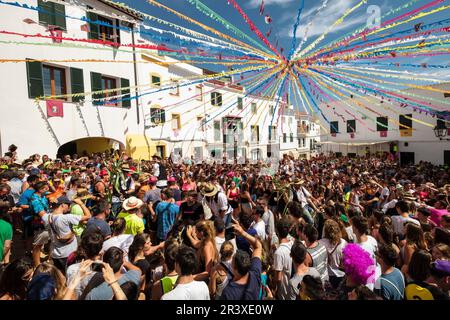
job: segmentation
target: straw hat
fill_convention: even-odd
[[[124,201],[122,205],[124,210],[128,211],[139,208],[144,204],[143,201],[133,196]]]
[[[305,181],[301,179],[295,178],[292,183],[294,185],[300,185],[304,184]]]
[[[86,188],[78,188],[77,191],[76,197],[74,198],[77,198],[81,200],[92,199],[94,196],[91,194],[89,192]]]
[[[210,197],[215,196],[218,192],[218,187],[211,183],[207,183],[202,187],[200,191],[203,196]]]

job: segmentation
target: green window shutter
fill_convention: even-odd
[[[53,3],[49,2],[45,2],[41,0],[38,0],[38,8],[40,9],[38,13],[39,17],[39,23],[46,25],[51,24],[52,24],[53,18],[52,20],[52,15],[49,13],[53,13]]]
[[[83,93],[84,91],[83,71],[82,69],[74,68],[70,68],[71,89],[71,93],[73,94],[78,93]],[[78,102],[84,100],[84,96],[74,96],[76,97],[72,97],[72,102]]]
[[[91,39],[99,39],[99,26],[100,25],[89,22],[89,27],[88,38]],[[97,21],[98,19],[98,15],[92,12],[87,12],[87,19],[90,21]]]
[[[159,109],[160,111],[161,118],[161,122],[164,123],[166,122],[165,114],[165,110],[161,109]]]
[[[131,107],[130,93],[130,89],[124,89],[121,91],[122,97],[122,99],[129,99],[127,100],[122,100],[122,107]],[[121,78],[121,88],[126,88],[130,87],[130,81],[127,79]]]
[[[102,78],[100,73],[91,72],[91,90],[92,92],[96,91],[100,91],[103,90],[102,85]],[[98,94],[92,94],[92,98],[94,99],[98,99],[103,97],[104,95],[100,93],[96,93]],[[101,105],[104,103],[101,101],[93,101],[92,104],[95,105]]]
[[[40,62],[35,62],[27,61],[26,65],[27,67],[27,72],[28,88],[29,98],[33,98],[40,97],[44,95],[43,83],[42,68],[42,63]]]
[[[66,23],[65,10],[65,6],[60,4],[54,3],[53,2],[55,16],[53,16],[54,20],[54,24],[64,30],[66,30]]]
[[[120,27],[120,20],[118,19],[116,19],[116,23],[115,25],[117,28],[115,30],[117,36],[115,40],[115,43],[116,41],[119,45],[121,43],[120,38],[120,34],[121,30],[119,29]]]

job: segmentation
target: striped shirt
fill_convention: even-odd
[[[313,262],[312,267],[316,269],[320,274],[322,282],[328,281],[328,254],[326,248],[323,244],[319,243],[318,242],[316,246],[312,248],[308,248],[307,250],[311,257]]]

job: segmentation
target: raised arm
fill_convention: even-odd
[[[256,257],[261,259],[262,255],[262,245],[259,239],[250,235],[242,228],[240,224],[236,223],[233,223],[234,231],[236,234],[241,236],[249,242],[253,249],[252,257],[254,258]]]

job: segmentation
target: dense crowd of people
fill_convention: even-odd
[[[422,162],[413,166],[402,167],[387,153],[354,158],[319,155],[308,160],[284,156],[270,174],[266,162],[236,164],[195,162],[188,158],[174,164],[171,158],[135,161],[124,153],[112,151],[88,156],[66,155],[59,160],[36,154],[23,161],[17,161],[17,147],[13,145],[0,161],[0,300],[260,300],[269,299],[294,300],[449,300],[450,285],[450,168]]]

